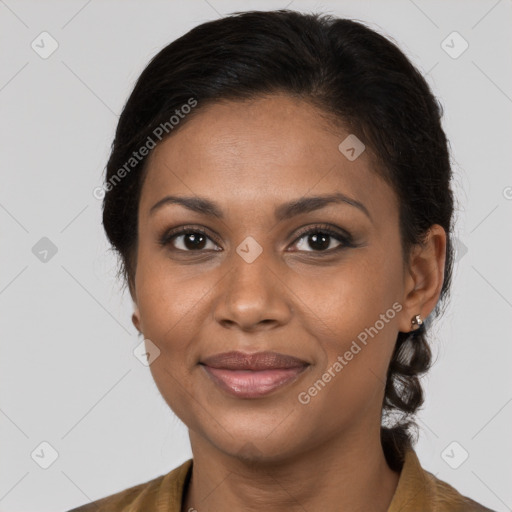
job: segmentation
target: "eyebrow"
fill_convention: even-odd
[[[367,208],[360,202],[341,193],[337,193],[326,195],[305,197],[279,205],[275,210],[274,214],[277,221],[281,221],[302,214],[311,212],[323,208],[328,205],[333,203],[342,204],[347,204],[359,209],[371,220],[371,216]],[[224,219],[223,213],[218,204],[208,199],[201,197],[178,196],[168,195],[160,200],[151,207],[149,213],[152,214],[165,205],[172,204],[177,204],[197,213],[208,216]]]

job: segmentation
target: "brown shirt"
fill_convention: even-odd
[[[398,485],[387,512],[493,512],[493,511],[460,494],[450,485],[438,479],[433,475],[422,468],[414,451],[410,449],[406,454],[404,464],[401,471]],[[193,459],[189,459],[181,465],[168,473],[146,482],[72,510],[67,512],[181,512],[184,490],[190,479]]]

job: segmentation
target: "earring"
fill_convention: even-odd
[[[417,329],[421,327],[424,322],[423,321],[422,316],[418,314],[419,315],[416,315],[412,318],[411,323],[412,327]]]

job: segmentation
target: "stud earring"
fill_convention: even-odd
[[[422,325],[424,323],[421,315],[418,314],[413,317],[411,321],[411,326],[412,324],[413,329],[419,329]]]

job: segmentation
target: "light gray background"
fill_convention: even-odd
[[[434,347],[437,361],[424,383],[428,398],[419,418],[421,436],[416,450],[424,467],[465,494],[499,511],[512,510],[512,379],[510,375],[512,298],[511,241],[512,187],[510,143],[512,139],[512,102],[511,1],[367,1],[363,2],[261,1],[30,1],[0,0],[0,83],[1,153],[0,224],[1,234],[0,287],[1,337],[0,434],[1,438],[0,511],[61,511],[146,481],[172,469],[191,456],[187,431],[162,400],[148,370],[131,353],[140,340],[131,324],[131,303],[115,278],[116,263],[107,245],[101,224],[101,204],[91,192],[102,183],[102,174],[119,114],[141,70],[161,48],[196,25],[234,11],[287,7],[302,11],[319,11],[359,19],[394,39],[422,71],[445,107],[444,125],[452,146],[458,203],[458,255],[451,304],[443,320],[436,325]],[[455,30],[469,43],[469,48],[455,60],[446,53],[440,43]],[[45,60],[30,47],[33,40],[42,47],[40,33],[47,30],[60,46]],[[43,263],[31,250],[42,237],[48,237],[59,251]],[[470,457],[454,470],[440,454],[455,440],[458,444],[449,454],[456,463],[466,449]],[[46,440],[59,454],[48,470],[37,465],[48,461],[52,451],[39,444]],[[457,50],[461,41],[447,42]]]

